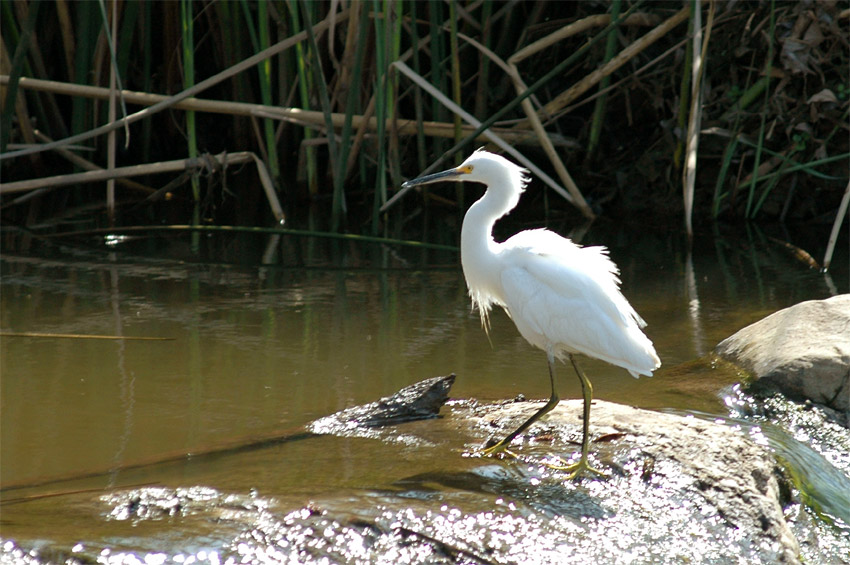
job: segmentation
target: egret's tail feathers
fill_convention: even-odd
[[[649,377],[653,376],[653,372],[660,367],[661,362],[654,349],[650,343],[645,360],[644,359],[640,365],[634,365],[625,367],[633,377],[637,378],[641,376],[645,376]]]

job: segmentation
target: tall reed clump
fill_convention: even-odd
[[[181,13],[183,80],[184,90],[194,86],[195,80],[195,69],[194,64],[195,54],[193,1],[189,0],[181,0]],[[187,152],[190,159],[195,159],[198,155],[197,137],[195,125],[195,112],[190,110],[185,113],[186,133],[188,148]],[[200,218],[200,183],[197,175],[191,175],[192,195],[194,203],[192,221],[193,225],[198,225]]]
[[[282,1],[122,3],[115,48],[118,72],[126,90],[166,97],[133,97],[130,146],[117,154],[119,165],[146,165],[189,158],[184,175],[147,174],[123,181],[115,188],[118,224],[170,223],[263,224],[283,216],[273,203],[281,198],[291,223],[312,229],[409,238],[453,238],[443,227],[455,224],[467,203],[461,188],[398,196],[400,183],[440,159],[453,163],[490,139],[516,153],[511,156],[530,167],[537,179],[516,215],[655,217],[680,223],[686,199],[692,203],[695,228],[707,221],[811,220],[835,212],[847,181],[848,142],[845,134],[850,91],[846,42],[849,18],[832,4],[766,3],[688,2],[669,4],[623,0],[610,4],[545,2],[419,2],[412,0],[352,0],[347,3]],[[0,112],[0,212],[11,223],[52,226],[73,221],[97,226],[102,222],[103,192],[99,186],[40,182],[38,178],[106,166],[106,138],[87,133],[107,122],[103,101],[111,65],[103,19],[93,2],[2,2],[2,108]],[[228,166],[225,155],[237,153],[244,164],[257,156],[275,187],[259,189],[242,167]],[[30,148],[73,136],[72,147]],[[690,188],[680,197],[684,166],[691,163]],[[694,59],[703,59],[699,74],[690,67]]]

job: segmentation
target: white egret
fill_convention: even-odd
[[[472,303],[479,311],[483,328],[489,332],[489,311],[493,305],[501,305],[526,341],[546,352],[552,393],[548,402],[519,427],[502,440],[483,451],[488,455],[504,451],[515,438],[559,403],[554,380],[554,360],[569,358],[581,382],[583,395],[583,433],[580,459],[575,463],[561,467],[573,478],[585,470],[601,474],[588,463],[590,406],[592,395],[591,383],[577,364],[574,354],[580,353],[626,369],[635,377],[642,375],[650,376],[661,364],[651,342],[641,330],[646,324],[620,292],[617,266],[610,260],[605,247],[582,247],[555,233],[544,229],[522,231],[500,244],[492,238],[493,224],[516,206],[528,180],[527,171],[502,157],[479,149],[458,167],[405,182],[403,188],[443,181],[477,182],[486,185],[486,193],[468,209],[463,222],[461,236],[461,261]]]

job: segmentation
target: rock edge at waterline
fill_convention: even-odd
[[[742,329],[719,343],[715,350],[720,357],[744,369],[755,379],[758,387],[774,388],[790,398],[809,400],[841,412],[846,416],[850,413],[850,293],[823,300],[806,301],[778,311]]]

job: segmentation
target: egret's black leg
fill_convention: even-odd
[[[504,451],[511,442],[519,435],[528,429],[531,425],[553,409],[557,405],[560,400],[556,391],[554,377],[554,357],[547,354],[548,363],[551,388],[551,395],[549,401],[521,425],[502,440],[494,445],[483,450],[483,455],[492,455]]]

